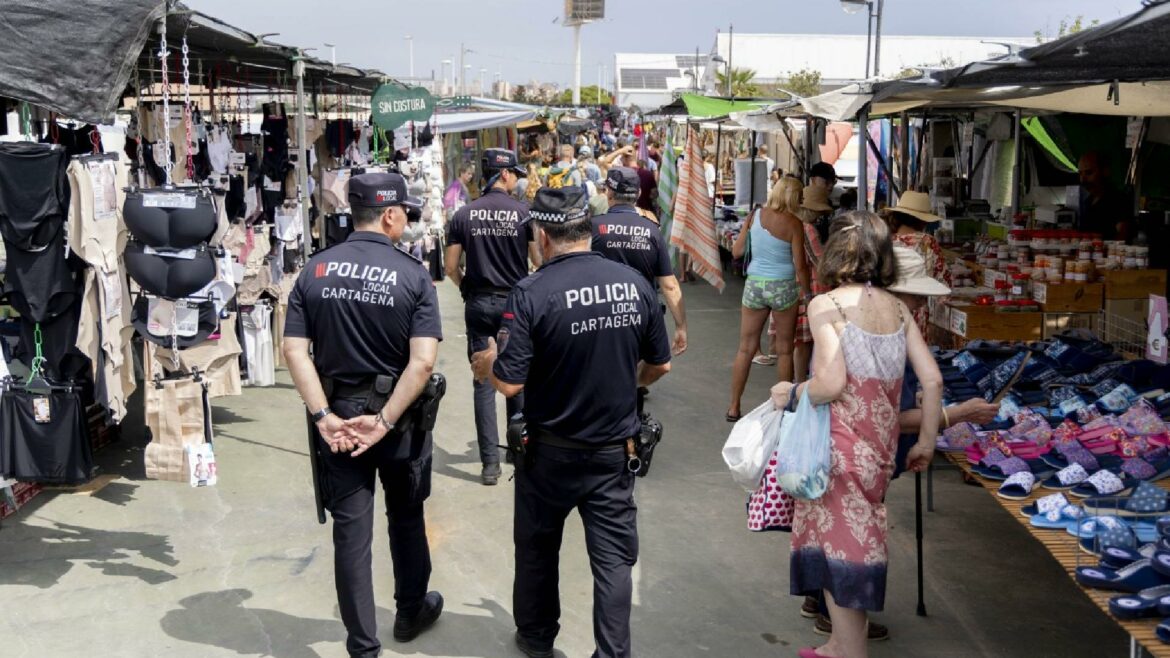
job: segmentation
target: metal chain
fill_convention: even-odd
[[[195,172],[193,156],[192,127],[193,117],[190,92],[189,50],[185,32],[181,44],[184,103],[184,116],[186,147],[186,169],[188,181],[193,182],[195,178]]]
[[[43,377],[43,367],[46,361],[43,355],[43,338],[41,325],[38,321],[34,328],[34,356],[30,365],[30,373],[26,384],[31,383],[34,378],[39,377]]]
[[[179,372],[181,369],[181,363],[178,354],[179,350],[178,341],[178,300],[171,302],[172,306],[172,312],[170,338],[172,372]]]
[[[166,23],[165,18],[160,24],[160,48],[158,54],[160,61],[160,67],[163,80],[162,92],[164,157],[162,166],[165,173],[165,187],[172,187],[172,177],[173,163],[170,156],[171,150],[169,105],[170,99],[170,88],[168,66],[168,48],[166,36]]]

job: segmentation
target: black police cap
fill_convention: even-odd
[[[491,148],[484,151],[481,162],[481,168],[485,179],[505,169],[509,169],[521,177],[526,177],[528,171],[519,164],[516,154],[509,149]]]
[[[402,175],[395,173],[367,173],[351,177],[349,182],[348,191],[348,199],[351,206],[373,208],[401,205],[409,209],[420,209],[423,204],[422,200],[416,197],[409,196],[406,181]]]
[[[637,194],[640,190],[640,180],[638,174],[634,169],[626,167],[611,167],[608,172],[606,182],[606,187],[618,194]]]
[[[589,217],[588,194],[586,189],[582,186],[569,186],[560,188],[553,188],[543,187],[537,191],[529,212],[529,220],[554,224],[561,224]]]

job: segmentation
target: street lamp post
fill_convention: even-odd
[[[863,10],[867,10],[867,35],[866,56],[865,79],[870,78],[870,65],[872,56],[874,77],[880,75],[880,52],[881,24],[884,5],[884,0],[876,0],[876,8],[874,0],[839,0],[845,13],[854,14]]]
[[[411,35],[407,35],[403,38],[408,42],[409,58],[409,75],[412,80],[415,76],[415,72],[413,52],[413,38]]]
[[[442,78],[443,94],[446,95],[451,93],[446,89],[449,83],[448,74],[448,67],[452,65],[452,60],[448,59],[443,59],[441,63]]]

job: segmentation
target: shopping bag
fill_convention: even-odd
[[[783,412],[774,408],[773,402],[769,399],[743,417],[734,425],[722,450],[723,459],[731,471],[734,480],[749,492],[757,489],[769,458],[776,448],[779,437],[779,425]]]
[[[781,488],[794,498],[813,500],[822,496],[827,488],[831,465],[830,405],[814,405],[808,400],[807,385],[795,411],[785,413],[779,432],[779,440],[776,450],[778,459],[776,474]]]

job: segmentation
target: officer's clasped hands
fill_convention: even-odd
[[[333,453],[340,453],[351,452],[353,457],[359,456],[375,445],[386,435],[386,431],[374,415],[366,415],[344,420],[335,415],[329,415],[317,423],[319,432],[330,448]]]

